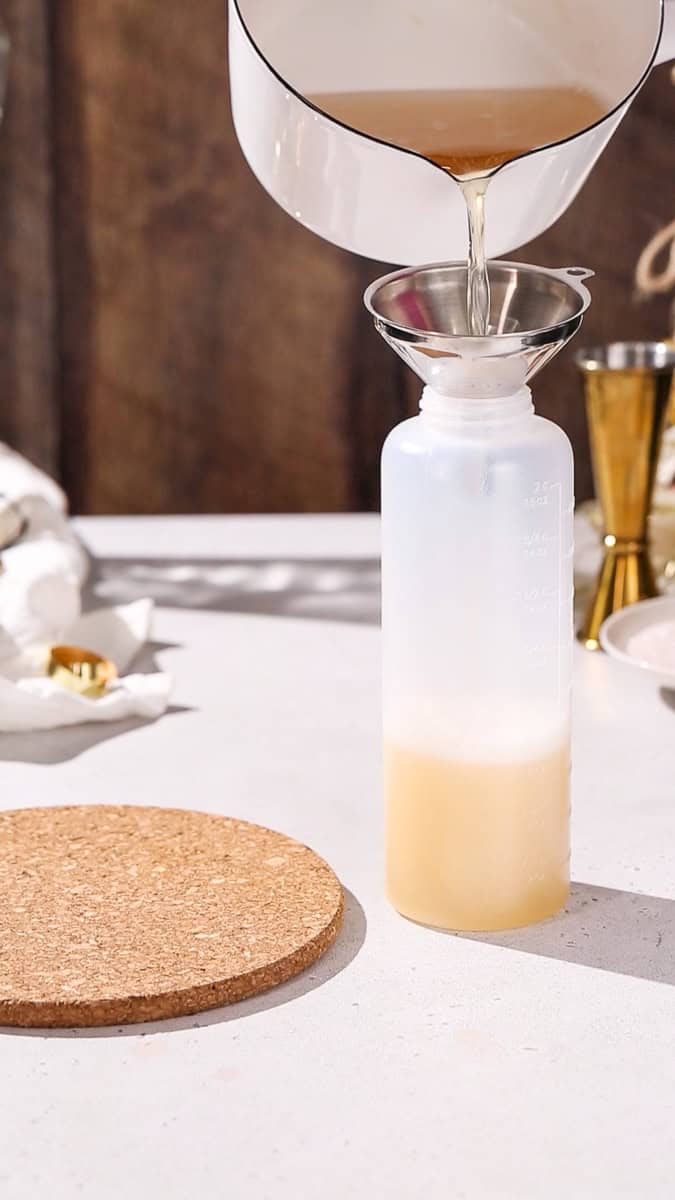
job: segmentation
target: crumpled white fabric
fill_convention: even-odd
[[[18,542],[1,553],[3,570],[0,576],[0,671],[4,659],[36,641],[54,641],[79,617],[81,609],[81,589],[88,573],[88,563],[85,551],[71,530],[65,517],[51,507],[41,497],[26,497],[20,503],[21,512],[28,521],[27,532]]]
[[[61,487],[45,473],[7,445],[0,442],[0,493],[13,501],[30,496],[44,500],[49,507],[64,515],[67,511],[67,499]]]
[[[90,721],[109,721],[132,717],[155,719],[166,710],[171,688],[171,677],[168,673],[123,674],[151,633],[152,600],[143,599],[115,608],[96,610],[79,618],[60,638],[60,642],[92,649],[115,662],[121,677],[99,698],[86,697],[70,691],[43,673],[49,649],[47,645],[34,645],[5,664],[6,674],[0,678],[0,733],[47,729]]]
[[[21,539],[1,552],[0,597],[0,672],[5,660],[37,641],[54,641],[79,617],[81,609],[81,590],[88,572],[88,560],[85,550],[71,529],[66,514],[66,499],[64,493],[49,477],[0,442],[0,494],[15,504],[27,523],[27,530]]]
[[[123,675],[151,633],[152,601],[143,599],[124,606],[81,614],[81,591],[89,570],[86,552],[68,524],[66,496],[53,480],[0,442],[0,494],[16,504],[27,523],[27,532],[14,544],[1,552],[0,595],[0,733],[46,729],[89,721],[108,721],[130,717],[155,718],[166,710],[172,679],[165,673]],[[74,644],[112,659],[121,678],[97,700],[71,692],[44,674],[50,643]]]

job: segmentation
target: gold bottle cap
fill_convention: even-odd
[[[98,698],[104,694],[109,683],[117,678],[117,670],[113,662],[96,653],[80,647],[67,645],[55,645],[51,647],[47,668],[47,674],[65,688],[91,698]]]

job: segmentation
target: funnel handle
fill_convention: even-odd
[[[561,274],[577,280],[582,281],[593,277],[595,273],[593,270],[574,266],[575,267],[567,267],[559,269]]]

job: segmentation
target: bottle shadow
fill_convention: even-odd
[[[182,1032],[243,1019],[286,1004],[322,986],[348,967],[360,951],[366,938],[367,922],[364,910],[355,896],[345,887],[344,892],[344,917],[342,926],[334,943],[318,960],[299,975],[268,991],[235,1004],[179,1018],[117,1026],[70,1028],[24,1028],[0,1026],[0,1036],[36,1037],[45,1039],[60,1038],[89,1039],[96,1038],[139,1037],[161,1033]]]
[[[576,882],[572,886],[568,905],[557,917],[535,926],[504,932],[484,934],[469,933],[456,935],[470,940],[655,982],[675,985],[675,900]]]

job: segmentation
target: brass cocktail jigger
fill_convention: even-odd
[[[582,350],[575,358],[583,373],[595,484],[603,515],[605,553],[594,597],[578,637],[588,649],[599,649],[599,629],[608,615],[626,606],[658,594],[648,551],[647,524],[661,442],[669,406],[670,389],[675,365],[675,351],[663,342],[647,343],[616,343]]]

